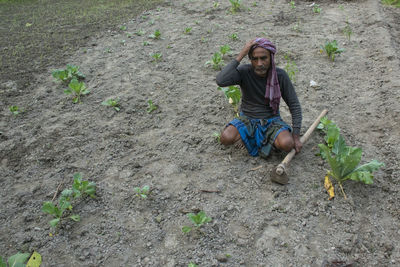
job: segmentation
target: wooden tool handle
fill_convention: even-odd
[[[315,129],[319,123],[322,117],[323,117],[327,114],[328,110],[326,109],[324,109],[313,123],[308,129],[304,135],[300,138],[300,140],[303,144],[307,141],[311,134]],[[286,156],[282,162],[277,166],[276,171],[277,174],[280,175],[284,172],[285,172],[286,165],[291,161],[294,156],[296,152],[295,149],[292,149]]]

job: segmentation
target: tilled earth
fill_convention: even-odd
[[[166,2],[157,8],[132,18],[115,31],[105,31],[92,38],[69,59],[68,63],[80,66],[91,94],[82,97],[82,104],[73,104],[70,97],[63,93],[64,86],[54,81],[50,72],[66,66],[56,63],[43,74],[36,76],[34,84],[21,95],[16,79],[2,81],[1,98],[0,146],[1,176],[0,250],[4,256],[16,253],[38,251],[43,257],[43,266],[187,266],[189,262],[204,266],[334,266],[332,262],[342,262],[342,266],[395,266],[400,264],[399,191],[400,93],[399,23],[400,9],[383,6],[378,1],[323,1],[319,3],[321,13],[314,13],[310,2],[298,1],[293,9],[287,1],[244,1],[241,12],[231,14],[228,0],[216,5],[211,1],[178,0]],[[230,44],[233,53],[224,57],[225,64],[234,58],[246,41],[263,35],[278,45],[277,64],[283,68],[287,63],[286,55],[296,64],[295,87],[303,109],[303,133],[325,107],[329,110],[328,116],[337,123],[348,144],[363,148],[363,163],[375,159],[385,163],[385,167],[376,172],[373,186],[347,181],[344,186],[348,199],[344,199],[336,184],[336,198],[330,201],[323,187],[323,179],[328,167],[317,155],[317,144],[323,142],[322,133],[315,132],[289,166],[290,183],[284,187],[270,182],[270,170],[283,159],[284,153],[275,153],[268,160],[250,157],[246,151],[220,145],[214,137],[234,115],[233,109],[215,84],[216,71],[204,65],[223,44]],[[41,211],[43,202],[52,200],[55,193],[72,186],[72,176],[77,172],[97,184],[96,199],[84,198],[74,204],[74,212],[81,216],[81,222],[63,220],[59,228],[53,230],[49,224],[51,217]],[[187,213],[202,210],[213,219],[198,232],[182,234],[181,227],[190,224]],[[320,50],[322,45],[335,39],[345,51],[332,62]],[[133,187],[149,185],[152,191],[147,199],[136,197]],[[108,98],[120,98],[121,112],[100,104]],[[15,117],[8,109],[9,105],[17,105],[25,111]],[[284,119],[291,122],[287,107],[283,104],[280,110]],[[147,114],[148,99],[159,107],[156,111]],[[350,41],[343,33],[347,21],[352,30]],[[161,33],[161,40],[148,38],[157,28]],[[161,61],[153,62],[153,53],[162,53]],[[310,87],[310,79],[318,83],[319,87]],[[231,40],[232,33],[237,33],[239,40]],[[190,34],[183,32],[190,27]]]

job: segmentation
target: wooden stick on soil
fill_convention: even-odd
[[[55,198],[56,198],[60,188],[63,183],[62,181],[58,186],[53,196],[52,200],[53,202]]]

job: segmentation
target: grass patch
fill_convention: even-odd
[[[400,7],[400,0],[382,0],[382,3],[386,5],[392,5],[396,7]]]
[[[73,53],[80,47],[86,44],[90,37],[94,37],[96,33],[109,29],[116,29],[117,25],[135,17],[145,10],[150,9],[163,2],[162,0],[70,0],[66,1],[54,0],[0,0],[0,15],[1,19],[0,26],[0,67],[2,71],[0,75],[0,81],[16,80],[20,90],[28,87],[33,79],[33,75],[44,72],[51,65],[66,64],[65,59]]]

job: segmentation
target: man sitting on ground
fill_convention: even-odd
[[[264,159],[269,156],[273,147],[277,149],[289,152],[294,148],[298,154],[303,146],[299,138],[302,119],[301,107],[293,86],[286,72],[282,69],[275,67],[274,56],[276,52],[275,46],[268,40],[264,38],[257,38],[246,43],[237,57],[220,71],[216,79],[218,86],[224,87],[234,85],[240,85],[242,96],[240,108],[240,116],[230,121],[221,134],[220,140],[222,144],[227,145],[235,144],[239,146],[246,147],[250,155],[255,156],[261,155]],[[279,111],[279,106],[281,97],[288,106],[292,117],[292,128],[281,119]],[[239,64],[246,55],[250,58],[251,64]]]

